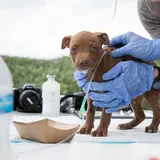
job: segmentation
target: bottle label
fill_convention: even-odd
[[[43,97],[43,103],[48,104],[54,105],[54,104],[56,101],[56,96],[55,92],[47,92],[49,93],[44,96]]]
[[[43,99],[42,98],[43,104],[43,113],[51,113],[51,114],[55,113],[59,111],[60,103],[60,98],[59,94],[60,96],[59,92],[53,91],[55,92],[51,91],[43,91],[42,97]]]
[[[14,111],[13,110],[13,93],[11,93],[5,96],[0,97],[0,115],[2,113],[6,113]]]

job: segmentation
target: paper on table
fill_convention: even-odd
[[[131,120],[120,120],[118,123],[118,120],[112,120],[111,123],[111,125],[108,130],[108,136],[106,137],[93,137],[89,135],[81,135],[77,134],[74,138],[72,142],[76,143],[78,142],[95,143],[115,143],[120,144],[137,143],[159,143],[160,145],[160,134],[158,133],[146,133],[144,132],[145,126],[146,126],[151,123],[150,122],[149,120],[145,120],[144,123],[141,124],[135,128],[134,128],[130,130],[120,130],[116,129],[117,125],[122,122],[123,123],[129,122]]]
[[[160,134],[158,133],[145,133],[144,131],[145,127],[151,123],[151,119],[146,119],[145,121],[135,128],[131,130],[117,130],[116,128],[119,123],[125,123],[130,121],[132,119],[112,119],[111,123],[108,130],[108,136],[106,137],[94,137],[94,138],[89,135],[81,135],[77,134],[72,141],[73,143],[82,142],[104,142],[102,143],[111,142],[135,142],[154,143],[152,142],[160,143]],[[69,124],[77,123],[81,124],[81,120],[75,116],[71,115],[72,116],[65,116],[54,118],[53,119],[57,120],[58,122],[71,123]],[[20,120],[28,122],[32,120],[37,120],[41,117],[31,117],[33,118],[29,117],[17,116],[19,117],[15,117],[14,120]],[[14,127],[13,129],[12,127],[12,136],[10,137],[14,138],[18,135],[17,134]],[[95,120],[95,129],[97,125],[98,127],[99,121],[100,120]]]

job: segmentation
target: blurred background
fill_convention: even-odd
[[[42,83],[46,80],[46,74],[56,74],[56,79],[61,85],[61,94],[71,93],[80,91],[76,83],[73,78],[74,69],[69,56],[69,49],[61,50],[61,41],[64,36],[71,35],[82,30],[86,30],[96,32],[106,32],[110,38],[129,31],[132,31],[150,39],[151,38],[142,25],[139,19],[137,11],[137,0],[116,0],[105,0],[82,0],[80,1],[70,0],[6,0],[0,0],[0,53],[4,58],[8,65],[13,75],[14,83],[14,87],[21,87],[26,83],[34,83],[37,87],[41,87]]]

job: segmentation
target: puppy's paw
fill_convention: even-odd
[[[125,130],[132,129],[133,128],[131,124],[127,123],[123,124],[119,124],[117,127],[117,129],[121,130]]]
[[[145,129],[145,132],[148,133],[154,133],[158,132],[158,126],[156,125],[149,125],[151,126],[147,126]]]
[[[106,137],[108,133],[108,128],[106,127],[99,127],[90,134],[94,137]]]
[[[94,126],[95,125],[91,124],[85,123],[82,128],[79,128],[81,129],[77,132],[80,134],[90,134],[92,129]]]

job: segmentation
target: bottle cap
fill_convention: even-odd
[[[47,79],[55,79],[57,77],[55,75],[49,74],[45,77],[47,77]]]

